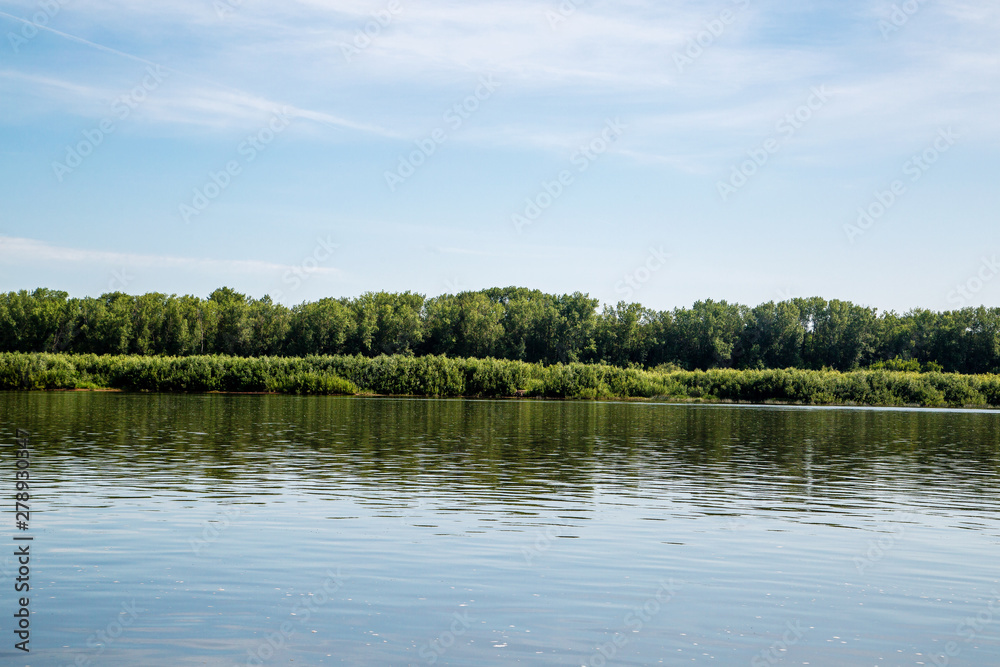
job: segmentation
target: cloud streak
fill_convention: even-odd
[[[366,123],[352,121],[333,114],[266,99],[243,90],[183,71],[46,26],[36,25],[39,29],[79,44],[123,58],[161,69],[183,78],[210,85],[208,89],[189,89],[162,102],[148,105],[147,115],[161,122],[176,122],[217,126],[236,119],[242,120],[253,111],[272,112],[279,109],[290,109],[292,115],[329,126],[370,133],[386,137],[397,136],[388,130]],[[75,97],[87,96],[93,99],[98,92],[106,98],[109,91],[62,80],[49,76],[30,76],[23,72],[0,72],[0,76],[40,84],[54,91],[69,93]],[[28,20],[0,11],[0,15],[23,24],[35,25]]]
[[[27,238],[0,236],[0,260],[9,265],[23,265],[43,263],[67,263],[148,269],[167,269],[190,270],[211,273],[234,273],[238,274],[283,273],[300,267],[277,263],[252,260],[231,260],[115,252],[54,246],[43,241]],[[340,269],[329,267],[316,267],[309,271],[318,275],[338,276],[342,274]]]
[[[558,9],[558,3],[485,2],[470,6],[447,2],[411,3],[401,0],[402,12],[353,63],[345,62],[338,45],[350,42],[382,4],[371,2],[332,3],[319,0],[299,0],[269,14],[247,3],[223,21],[197,2],[153,3],[137,8],[105,0],[91,0],[72,18],[85,34],[103,23],[123,25],[133,20],[191,26],[192,50],[207,67],[196,76],[194,60],[176,49],[142,57],[49,27],[44,29],[75,42],[142,63],[169,62],[179,81],[142,110],[150,123],[218,128],[256,123],[260,111],[289,107],[296,116],[339,131],[313,134],[335,140],[356,134],[403,140],[424,130],[471,78],[489,70],[503,80],[509,106],[458,140],[530,149],[564,147],[597,119],[583,117],[589,108],[605,114],[612,104],[635,119],[644,118],[652,153],[663,155],[678,131],[728,136],[739,146],[751,124],[775,113],[773,101],[824,82],[844,91],[830,117],[866,135],[898,127],[897,116],[905,111],[913,126],[939,123],[955,93],[980,95],[974,105],[962,103],[963,113],[993,139],[1000,139],[1000,121],[976,111],[1000,101],[995,88],[984,84],[998,64],[995,49],[972,38],[997,22],[997,12],[972,2],[924,10],[895,38],[893,57],[888,59],[876,23],[885,12],[875,7],[846,16],[846,25],[838,29],[844,45],[773,38],[776,21],[802,22],[818,6],[807,3],[793,10],[773,2],[752,3],[705,51],[705,55],[681,74],[673,60],[723,8],[738,6],[731,2],[708,6],[697,2],[607,4],[599,2],[582,3],[566,20],[552,27],[545,15]],[[47,97],[67,96],[63,103],[71,107],[88,86],[75,79],[54,87],[60,75],[46,71]],[[564,102],[557,108],[548,103],[555,95]],[[412,105],[399,102],[418,97],[422,100]],[[440,105],[426,103],[440,94]]]

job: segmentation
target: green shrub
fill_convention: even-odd
[[[508,397],[517,395],[577,399],[665,397],[750,402],[775,401],[808,404],[913,405],[932,406],[1000,406],[1000,376],[871,369],[847,372],[788,369],[682,371],[669,366],[651,370],[582,363],[544,365],[490,358],[468,359],[439,356],[358,356],[258,357],[252,358],[217,355],[178,357],[29,353],[0,353],[0,390],[19,390],[111,388],[132,391],[187,392],[227,391],[314,394],[352,394],[363,392],[392,395]]]
[[[292,394],[339,395],[351,395],[359,393],[358,388],[348,380],[328,373],[320,372],[305,371],[278,378],[271,378],[267,385],[267,391]]]

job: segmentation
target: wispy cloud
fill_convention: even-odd
[[[141,57],[45,26],[37,28],[65,39],[176,75],[185,81],[180,92],[143,105],[146,119],[162,123],[180,123],[218,127],[247,122],[251,116],[257,117],[261,111],[269,113],[287,108],[291,115],[329,126],[349,129],[387,137],[396,136],[392,132],[368,123],[357,122],[329,113],[270,99],[223,84]],[[26,72],[8,70],[0,72],[0,77],[15,80],[42,88],[49,98],[80,108],[92,109],[94,101],[106,101],[127,91],[113,92],[107,88],[73,82],[50,75],[33,75]],[[0,15],[22,24],[29,22],[25,19],[0,11]],[[191,81],[209,85],[200,87],[190,85]]]
[[[43,263],[70,263],[148,269],[167,269],[194,270],[215,274],[233,273],[242,274],[256,274],[260,273],[279,274],[298,268],[291,265],[252,260],[231,260],[115,252],[55,246],[35,239],[0,236],[0,261],[9,265],[25,265]],[[334,276],[342,275],[340,269],[329,267],[311,268],[310,273]]]
[[[119,26],[116,49],[52,28],[53,34],[140,62],[166,62],[178,76],[141,110],[152,124],[201,126],[211,129],[256,123],[262,110],[290,106],[296,116],[329,128],[402,140],[424,131],[451,99],[479,73],[493,72],[504,82],[504,111],[481,119],[456,140],[487,145],[561,149],[586,130],[594,115],[613,108],[650,121],[642,124],[653,153],[663,155],[678,131],[729,140],[735,147],[808,86],[822,81],[839,87],[843,94],[828,111],[832,123],[866,136],[899,128],[900,113],[916,128],[939,122],[945,113],[959,113],[1000,139],[1000,122],[978,110],[993,108],[1000,98],[988,81],[998,64],[995,48],[975,37],[998,23],[997,11],[973,1],[926,7],[898,37],[888,59],[876,23],[892,9],[880,2],[840,13],[841,26],[825,40],[797,40],[785,25],[824,20],[814,2],[792,8],[773,1],[751,3],[705,50],[705,54],[683,74],[673,61],[724,8],[735,9],[736,3],[671,2],[583,3],[553,27],[548,17],[559,12],[560,3],[487,0],[471,5],[448,2],[399,2],[402,9],[355,61],[346,62],[339,46],[350,43],[385,2],[296,0],[275,11],[245,2],[223,20],[204,2],[154,2],[136,6],[111,0],[85,0],[66,9],[70,25],[89,36],[100,26]],[[50,100],[80,106],[79,96],[113,96],[106,86],[88,85],[75,75],[45,71],[35,81]],[[189,28],[190,54],[163,44],[150,46],[137,38],[154,22]],[[954,109],[955,93],[980,96]],[[842,133],[830,132],[830,142],[842,141]]]

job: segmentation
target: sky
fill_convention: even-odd
[[[711,298],[750,305],[796,297],[840,298],[884,310],[1000,305],[1000,113],[1000,8],[994,0],[820,0],[618,1],[260,0],[48,0],[0,2],[0,291],[47,287],[83,297],[115,291],[207,295],[220,286],[290,304],[381,290],[436,295],[512,284],[554,293],[585,292],[607,304],[629,301],[664,310]]]

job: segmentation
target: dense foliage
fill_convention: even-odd
[[[155,357],[145,356],[0,353],[0,389],[34,389],[107,388],[154,391],[263,391],[289,393],[339,394],[369,393],[403,395],[508,397],[529,396],[560,398],[652,398],[824,404],[955,406],[1000,406],[1000,376],[948,374],[939,372],[860,370],[847,373],[793,369],[684,371],[670,368],[645,369],[578,363],[547,365],[506,360],[423,356],[330,356],[245,358],[226,356]]]
[[[132,391],[203,392],[213,391],[336,394],[355,394],[359,390],[353,383],[300,358],[247,358],[223,356],[158,357],[134,355],[52,354],[0,353],[0,389],[119,389]]]
[[[709,300],[669,311],[655,311],[631,302],[598,308],[598,301],[583,294],[553,295],[522,288],[499,288],[428,298],[412,293],[368,293],[356,298],[330,298],[289,307],[221,288],[205,299],[189,296],[106,294],[98,298],[68,298],[68,294],[45,289],[0,294],[0,352],[54,352],[183,356],[220,354],[243,357],[329,355],[398,355],[494,358],[546,364],[579,362],[650,368],[669,363],[685,370],[790,368],[851,370],[881,364],[885,369],[985,373],[1000,371],[1000,308],[969,308],[946,312],[915,310],[902,314],[884,312],[843,301],[812,298],[771,302],[754,307]]]

